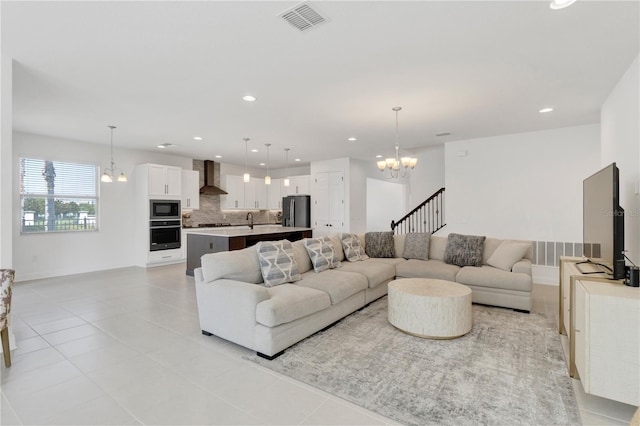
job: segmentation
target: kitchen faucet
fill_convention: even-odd
[[[253,220],[253,215],[250,211],[249,213],[248,211],[246,219],[247,220],[249,221],[249,225],[250,229],[253,229],[254,225]]]

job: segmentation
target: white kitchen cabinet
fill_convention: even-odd
[[[267,209],[267,205],[268,193],[267,195],[268,187],[264,182],[264,178],[256,178],[252,179],[254,186],[254,198],[255,208],[263,210]],[[246,205],[247,209],[249,207]]]
[[[640,335],[638,328],[640,321],[640,293],[637,288],[628,287],[618,281],[597,280],[584,277],[572,282],[571,308],[572,312],[570,332],[572,336],[575,366],[585,392],[594,395],[636,406],[640,404]]]
[[[310,195],[310,175],[301,175],[299,176],[295,176],[289,177],[290,183],[289,187],[285,187],[283,180],[282,191],[282,196],[295,195]]]
[[[267,209],[267,189],[263,178],[251,178],[251,182],[245,183],[244,202],[244,209]]]
[[[199,200],[200,196],[199,191],[200,186],[199,179],[199,172],[194,170],[182,170],[182,209],[199,209]]]
[[[178,167],[152,164],[139,165],[147,170],[148,188],[148,193],[149,197],[164,198],[180,198],[182,188],[181,183],[182,173],[182,169]]]
[[[312,211],[314,230],[314,236],[321,236],[343,232],[344,228],[345,207],[344,200],[345,189],[343,172],[316,173],[313,178],[313,183],[314,187],[312,201]]]
[[[222,187],[229,193],[226,195],[221,195],[221,210],[244,210],[267,209],[267,189],[263,178],[251,178],[252,181],[245,183],[242,176],[227,175],[222,177]]]
[[[282,179],[272,179],[270,185],[267,185],[267,209],[276,210],[282,209]]]
[[[221,178],[222,187],[228,194],[220,196],[221,209],[223,210],[244,209],[245,189],[245,184],[242,176],[226,175]]]

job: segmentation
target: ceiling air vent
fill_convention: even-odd
[[[326,18],[320,15],[308,2],[304,2],[280,14],[281,17],[291,25],[301,31],[305,31],[323,23],[326,22]]]

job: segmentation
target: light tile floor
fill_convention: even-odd
[[[396,424],[393,421],[316,389],[270,371],[241,358],[252,352],[214,336],[204,337],[199,330],[193,279],[184,274],[184,264],[147,269],[129,268],[19,283],[15,283],[12,313],[12,328],[18,347],[12,354],[12,368],[1,367],[0,425],[58,424],[62,425],[119,424],[239,424],[372,425]],[[578,381],[573,381],[584,424],[628,424],[635,407],[585,395]],[[534,310],[557,318],[557,287],[536,285],[534,291]]]

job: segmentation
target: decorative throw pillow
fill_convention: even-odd
[[[292,244],[286,239],[281,241],[265,241],[258,243],[257,248],[261,270],[265,286],[270,287],[285,283],[297,281],[301,279],[295,259]]]
[[[315,272],[317,273],[325,270],[339,267],[340,263],[337,259],[335,251],[331,243],[331,239],[326,236],[322,238],[309,238],[304,240],[304,243]]]
[[[429,245],[431,233],[408,233],[406,235],[403,256],[406,259],[411,259],[428,260],[429,256]]]
[[[511,271],[514,264],[523,258],[531,246],[530,243],[511,241],[503,241],[489,258],[486,264],[507,271]]]
[[[367,256],[375,258],[391,258],[395,257],[395,252],[393,236],[393,232],[389,231],[390,232],[369,232],[365,234],[365,249]]]
[[[348,261],[352,262],[369,259],[369,257],[366,254],[360,240],[356,234],[351,234],[343,233],[341,236],[341,241],[345,256]]]
[[[445,263],[452,264],[459,266],[481,266],[482,262],[482,257],[484,246],[485,236],[463,235],[452,233],[448,235],[447,244],[445,254]]]

